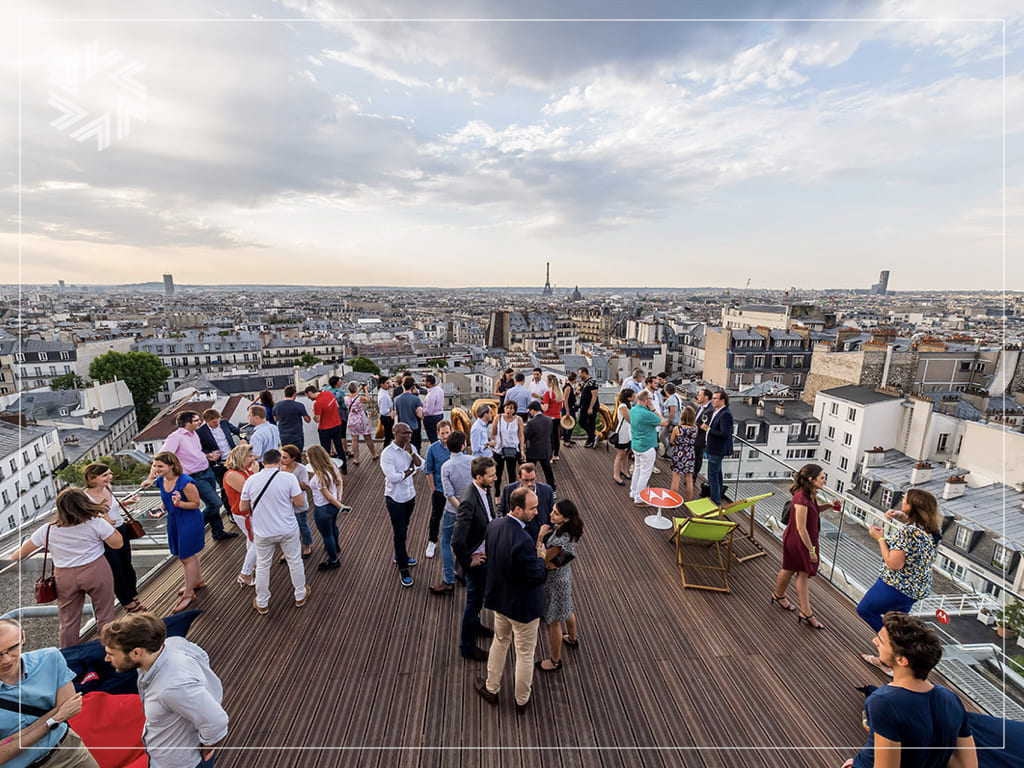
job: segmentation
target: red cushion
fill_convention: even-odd
[[[81,738],[101,768],[146,768],[148,762],[142,743],[144,716],[141,700],[137,694],[115,695],[103,692],[89,692],[83,698],[82,711],[68,722]]]

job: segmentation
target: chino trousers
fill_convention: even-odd
[[[501,679],[509,647],[514,641],[516,658],[515,667],[515,702],[520,705],[525,705],[530,698],[534,668],[534,657],[540,621],[539,617],[528,622],[518,622],[494,611],[494,637],[490,647],[487,668],[486,689],[494,694],[499,693],[501,686]]]
[[[62,742],[47,755],[45,764],[47,768],[99,768],[98,764],[86,747],[77,733],[70,726]]]
[[[631,483],[630,494],[634,501],[641,501],[640,494],[648,485],[654,466],[656,458],[656,447],[654,447],[642,452],[633,451],[634,461],[634,465]]]
[[[306,597],[306,585],[303,561],[301,557],[301,546],[299,530],[297,526],[287,534],[263,537],[255,534],[253,542],[256,552],[256,564],[255,581],[257,605],[262,608],[268,606],[271,595],[269,586],[271,569],[276,547],[280,546],[282,553],[286,557],[296,602]]]
[[[88,593],[92,602],[95,614],[97,628],[101,629],[114,619],[114,581],[110,567],[105,557],[101,556],[91,562],[83,565],[71,567],[54,567],[59,623],[60,648],[66,648],[79,644],[81,617],[85,598]]]

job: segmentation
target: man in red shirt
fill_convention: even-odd
[[[346,454],[342,442],[342,423],[339,412],[336,396],[330,390],[321,391],[311,385],[305,389],[306,396],[313,401],[313,419],[317,423],[319,442],[325,450],[331,453],[331,447],[333,442],[335,454],[341,461],[340,468],[341,474],[347,474],[347,465]]]

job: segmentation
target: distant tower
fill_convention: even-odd
[[[59,289],[62,293],[65,289],[65,281],[63,280],[59,280]]]
[[[890,271],[886,270],[882,270],[879,277],[879,281],[877,285],[877,293],[884,296],[887,292],[887,287],[890,274]]]
[[[175,288],[174,290],[173,276],[170,274],[164,274],[163,279],[165,291],[165,296],[173,296]]]
[[[552,296],[552,288],[550,282],[550,262],[546,262],[546,280],[542,295],[545,296]]]
[[[574,290],[571,296],[572,301],[579,301],[582,299],[582,295],[579,290],[577,285]]]

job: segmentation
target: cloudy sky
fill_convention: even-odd
[[[487,286],[541,284],[547,260],[555,286],[637,286],[866,287],[888,268],[894,290],[978,288],[1024,290],[1024,191],[1019,150],[1024,117],[1024,17],[1008,2],[813,3],[816,19],[805,20],[806,2],[344,2],[331,0],[221,3],[214,0],[145,3],[144,17],[122,18],[133,4],[92,2],[83,5],[32,0],[0,22],[0,42],[9,53],[0,66],[0,262],[8,281],[38,282],[115,283],[156,280],[169,271],[178,283],[282,283],[309,285]],[[1004,261],[1004,138],[1006,254]]]

